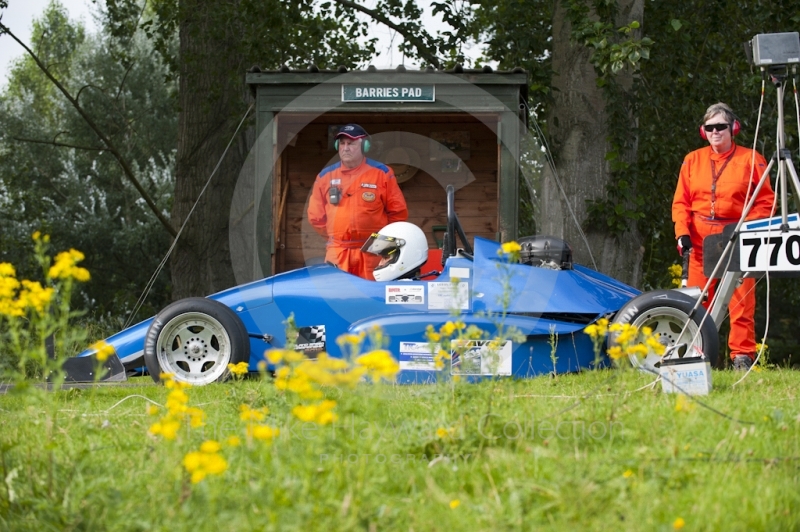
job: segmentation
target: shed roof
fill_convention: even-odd
[[[351,70],[344,66],[340,66],[335,69],[321,69],[313,64],[304,69],[292,69],[285,65],[276,70],[263,70],[257,65],[252,66],[246,73],[246,83],[251,86],[251,91],[255,92],[255,85],[284,84],[316,84],[328,81],[339,75],[350,74],[349,80],[370,81],[380,82],[401,74],[405,76],[423,76],[433,74],[447,74],[464,81],[478,85],[520,85],[520,96],[526,100],[528,95],[528,72],[519,66],[511,70],[501,70],[495,71],[488,65],[475,69],[464,68],[462,64],[456,64],[453,69],[443,70],[437,70],[430,66],[424,69],[414,70],[407,69],[403,64],[391,69],[379,69],[372,65],[362,70],[357,69]]]

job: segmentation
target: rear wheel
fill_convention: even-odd
[[[692,351],[704,353],[713,367],[718,356],[719,346],[718,332],[711,317],[707,316],[704,307],[699,307],[692,318],[688,317],[697,301],[686,294],[673,290],[658,290],[641,294],[627,303],[616,315],[612,323],[630,323],[638,328],[649,327],[659,338],[663,345],[668,347],[678,344],[683,344],[671,353],[671,357],[697,356]],[[643,359],[633,356],[629,359],[633,366],[657,372],[662,358],[658,355],[650,354]],[[609,338],[613,342],[613,332]]]
[[[149,373],[156,382],[160,382],[162,372],[172,373],[175,379],[195,385],[202,385],[224,380],[229,376],[228,365],[249,361],[250,347],[247,331],[238,316],[224,304],[205,298],[188,298],[169,305],[158,314],[148,330],[145,341],[144,358]]]

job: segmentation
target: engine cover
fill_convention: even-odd
[[[518,241],[521,247],[520,254],[520,259],[523,264],[527,264],[533,266],[559,270],[573,268],[573,260],[571,247],[565,240],[555,237],[549,236],[537,235],[520,238]]]

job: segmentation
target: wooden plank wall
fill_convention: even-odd
[[[307,220],[306,211],[310,192],[316,176],[322,168],[338,161],[337,153],[328,147],[328,126],[355,122],[361,125],[378,141],[368,156],[377,160],[390,149],[394,136],[401,140],[410,138],[393,132],[406,132],[415,134],[412,147],[421,157],[421,166],[436,167],[439,163],[430,161],[430,136],[432,132],[467,131],[470,139],[469,159],[464,161],[467,168],[458,174],[440,174],[456,180],[456,211],[470,241],[475,235],[495,240],[498,229],[498,181],[498,149],[496,133],[484,123],[469,115],[459,114],[427,115],[324,115],[306,124],[301,117],[287,119],[283,117],[279,124],[278,138],[294,138],[292,145],[287,146],[280,158],[280,176],[276,181],[275,199],[281,198],[285,192],[284,186],[290,187],[277,232],[275,266],[278,273],[302,267],[310,260],[324,257],[325,239],[313,230]],[[409,221],[421,227],[426,235],[431,249],[437,247],[432,232],[433,226],[446,224],[446,196],[444,186],[429,173],[419,170],[412,178],[400,184],[409,208]],[[470,173],[474,180],[462,185]],[[493,125],[492,116],[484,120]]]

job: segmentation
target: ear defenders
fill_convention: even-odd
[[[369,139],[365,137],[362,137],[361,151],[365,154],[368,153],[371,147],[371,143]],[[334,142],[334,148],[338,153],[339,145],[339,139],[337,138]]]
[[[740,131],[741,127],[739,120],[734,120],[732,125],[730,125],[731,129],[732,137],[734,137],[738,135]],[[704,128],[704,124],[699,125],[699,132],[702,139],[708,140],[708,136]]]

